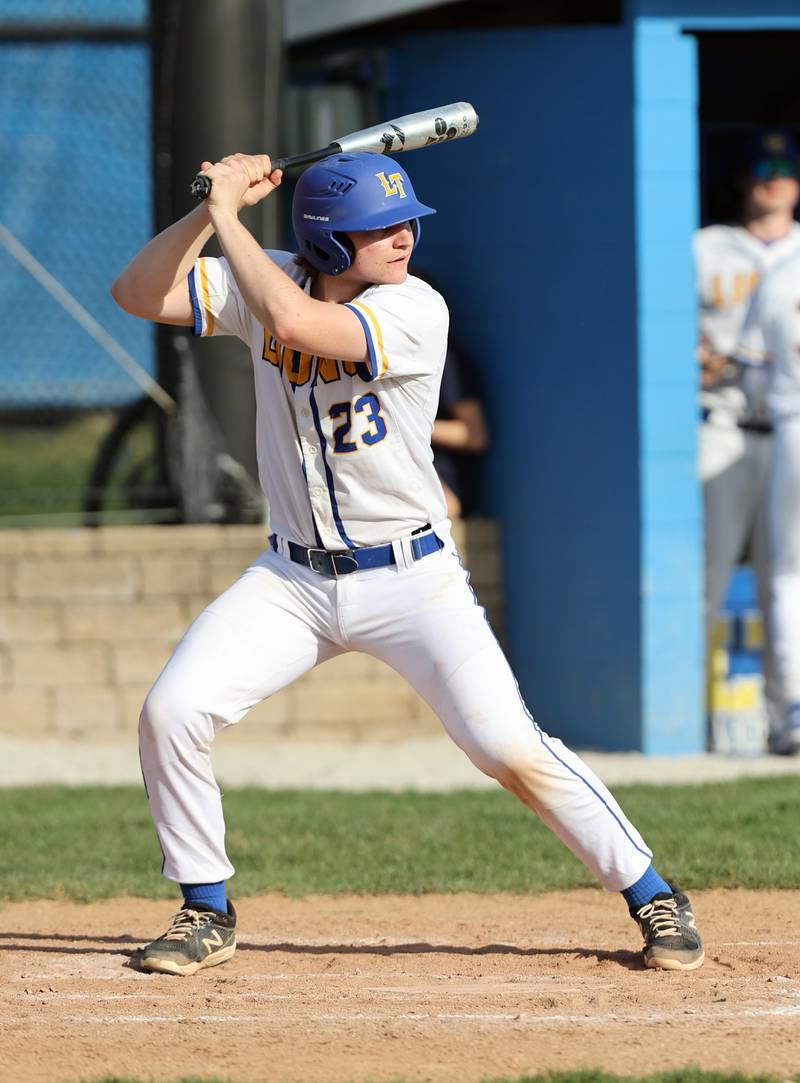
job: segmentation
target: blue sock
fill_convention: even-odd
[[[621,892],[629,906],[636,909],[650,902],[658,893],[672,894],[672,888],[658,873],[651,864],[641,878],[628,888]]]
[[[189,905],[201,903],[223,913],[227,913],[227,897],[225,881],[220,881],[215,883],[195,884],[180,884],[185,903]]]

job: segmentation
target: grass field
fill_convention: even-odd
[[[0,435],[0,526],[23,526],[41,524],[80,525],[87,482],[102,441],[114,425],[117,415],[114,410],[98,410],[85,413],[67,414],[49,424],[20,423],[3,425]],[[105,501],[110,516],[130,507],[129,486],[135,482],[147,481],[155,468],[148,465],[155,454],[152,432],[142,425],[132,436],[116,470]]]
[[[503,791],[426,794],[279,792],[248,788],[225,793],[229,854],[238,871],[231,888],[235,897],[278,891],[293,896],[318,893],[543,892],[593,884],[591,876],[537,819]],[[142,789],[42,787],[0,790],[3,831],[0,840],[0,899],[63,898],[85,901],[122,895],[156,898],[174,896],[174,886],[160,878],[161,858]],[[686,887],[800,888],[800,785],[794,777],[677,787],[619,786],[615,795],[655,852],[658,869]]]
[[[61,423],[50,425],[5,425],[0,444],[0,516],[13,516],[80,512],[84,488],[99,444],[113,423],[113,412],[98,411],[85,415],[66,417]]]

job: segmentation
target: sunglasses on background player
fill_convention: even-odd
[[[750,169],[750,174],[754,180],[763,181],[781,178],[798,178],[798,163],[792,159],[784,158],[766,158],[755,162]]]

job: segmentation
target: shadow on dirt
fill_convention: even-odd
[[[584,947],[521,948],[515,945],[498,943],[473,947],[462,945],[447,945],[418,942],[394,944],[309,944],[286,942],[255,944],[239,941],[239,951],[315,956],[384,956],[420,954],[476,956],[568,957],[610,962],[629,970],[644,970],[641,953],[627,950],[607,951]],[[23,951],[62,954],[121,954],[129,957],[124,966],[135,966],[144,939],[124,935],[109,937],[67,934],[27,933],[0,933],[0,951]]]

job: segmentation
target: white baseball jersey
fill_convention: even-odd
[[[225,259],[199,258],[189,277],[197,335],[236,335],[250,347],[254,366],[257,409],[256,439],[260,481],[269,502],[271,527],[279,536],[307,546],[339,550],[391,541],[446,518],[445,498],[432,461],[431,438],[446,350],[449,317],[444,299],[425,282],[410,275],[402,285],[371,285],[347,305],[362,323],[369,351],[369,362],[350,362],[298,352],[283,345],[250,313]],[[308,293],[311,281],[290,252],[268,251],[268,256]]]
[[[738,353],[746,359],[766,359],[770,373],[770,383],[767,400],[770,411],[775,418],[800,414],[800,250],[772,270],[755,294],[743,328]]]
[[[724,376],[714,387],[701,390],[701,403],[704,408],[727,414],[733,419],[764,415],[768,375],[756,362],[763,352],[758,345],[756,330],[751,333],[752,354],[745,359],[737,349],[751,299],[759,283],[769,271],[800,250],[800,224],[795,223],[783,238],[766,245],[742,226],[715,225],[699,230],[693,239],[698,291],[700,299],[700,331],[708,338],[712,351],[724,356],[737,356],[746,363],[734,375]]]

